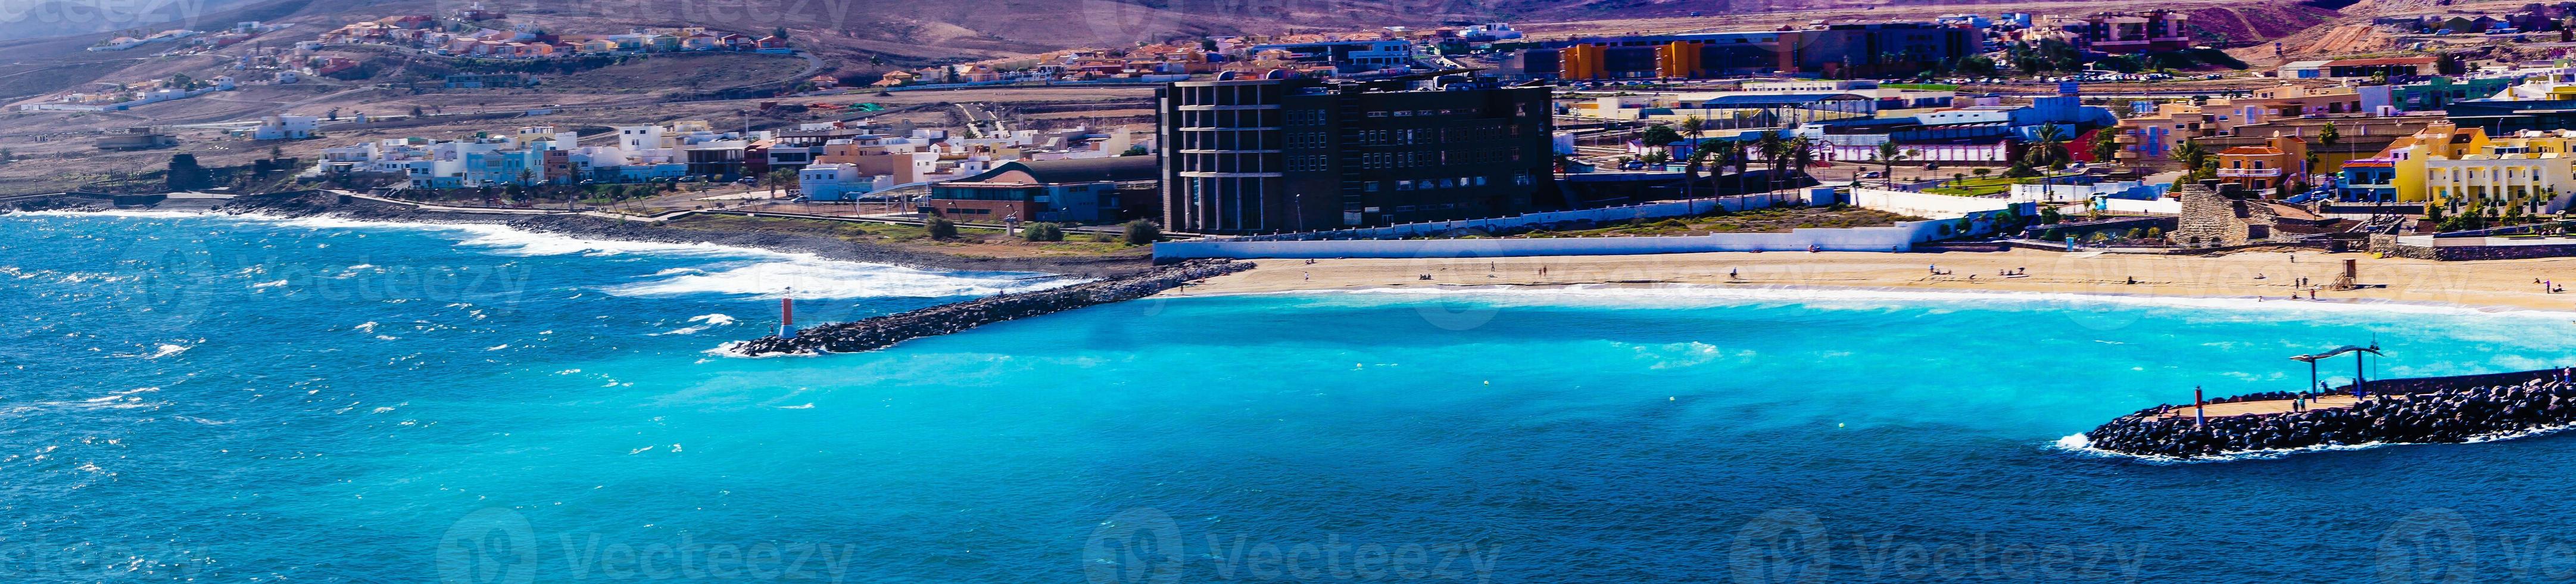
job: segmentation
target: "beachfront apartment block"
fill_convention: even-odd
[[[1506,87],[1486,80],[1444,75],[1435,79],[1332,81],[1309,78],[1252,79],[1170,83],[1157,92],[1163,217],[1168,228],[1183,232],[1221,234],[1287,232],[1411,222],[1500,216],[1569,206],[1552,184],[1553,152],[1547,87]]]
[[[690,151],[705,148],[730,148],[734,154],[714,157],[737,162],[749,143],[766,136],[713,132],[702,122],[681,122],[662,126],[618,126],[622,139],[614,145],[581,146],[577,134],[548,126],[529,126],[502,132],[486,132],[467,139],[440,141],[418,138],[391,139],[325,149],[308,177],[334,172],[399,174],[414,188],[463,188],[505,185],[568,184],[582,181],[629,182],[675,179],[708,173],[692,171]],[[727,169],[740,173],[738,162]]]
[[[2114,158],[2129,163],[2168,159],[2184,142],[2238,135],[2241,128],[2301,118],[2354,118],[2396,114],[2392,104],[2393,89],[2388,86],[2336,87],[2315,88],[2285,85],[2253,91],[2249,97],[2165,102],[2135,102],[2130,108],[2138,114],[2119,122],[2115,139],[2121,146]]]

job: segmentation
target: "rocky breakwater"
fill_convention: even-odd
[[[958,332],[986,324],[1141,298],[1197,280],[1251,269],[1253,264],[1228,260],[1194,260],[1154,268],[1146,272],[1035,292],[1005,294],[843,323],[823,325],[797,331],[794,337],[770,336],[734,344],[727,351],[743,356],[861,352],[883,348],[910,339]]]
[[[2253,452],[2374,444],[2479,442],[2535,434],[2576,424],[2576,383],[2571,383],[2565,369],[2556,369],[2505,374],[2372,381],[2357,396],[2348,388],[2320,396],[2355,396],[2349,407],[2320,407],[2294,412],[2243,414],[2196,420],[2192,404],[2158,406],[2118,418],[2084,434],[2091,448],[2130,455],[2189,459],[2218,457]],[[2289,394],[2266,394],[2208,403],[2281,399]]]

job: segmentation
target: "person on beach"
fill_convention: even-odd
[[[1739,279],[1739,273],[1737,269],[1731,268],[1729,272],[1729,279]]]

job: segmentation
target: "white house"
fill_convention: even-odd
[[[272,115],[265,118],[254,131],[252,137],[256,140],[291,140],[312,138],[318,124],[318,118],[310,116]]]
[[[857,165],[842,163],[812,164],[798,171],[799,189],[808,201],[838,201],[851,200],[874,190],[875,182],[872,178],[861,173]]]

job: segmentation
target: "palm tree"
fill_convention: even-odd
[[[1717,149],[1704,146],[1694,148],[1685,162],[1684,167],[1686,178],[1684,185],[1686,199],[1692,202],[1692,210],[1696,213],[1696,199],[1693,187],[1702,177],[1702,170],[1712,157],[1724,158]]]
[[[2065,162],[2065,141],[2058,126],[2054,124],[2042,124],[2034,132],[2036,145],[2027,155],[2026,160],[2036,167],[2048,167],[2053,168]]]
[[[2207,160],[2209,152],[2194,139],[2186,139],[2182,144],[2176,147],[2172,157],[2184,163],[2186,172],[2198,170]]]
[[[1706,149],[1702,139],[1706,124],[1705,120],[1697,116],[1687,116],[1680,122],[1679,127],[1682,134],[1691,140],[1692,153],[1688,159],[1692,160],[1703,160],[1702,152]],[[1683,184],[1685,199],[1695,198],[1696,177],[1694,175],[1690,181]]]
[[[1728,140],[1721,144],[1723,160],[1719,162],[1718,166],[1723,167],[1731,166],[1739,181],[1739,195],[1749,187],[1749,177],[1746,171],[1750,169],[1751,155],[1748,143],[1736,140]]]
[[[1755,147],[1763,157],[1767,168],[1766,179],[1766,192],[1776,187],[1782,165],[1788,154],[1789,142],[1774,131],[1765,130],[1762,136],[1757,139]]]
[[[1801,136],[1789,140],[1786,146],[1788,151],[1790,167],[1803,173],[1804,169],[1812,165],[1814,161],[1813,143],[1807,137]]]
[[[1879,144],[1876,154],[1884,169],[1884,177],[1890,189],[1894,189],[1894,178],[1893,167],[1897,161],[1912,158],[1921,154],[1918,150],[1903,150],[1893,139]]]
[[[2117,127],[2107,127],[2097,131],[2094,141],[2090,146],[2091,153],[2096,161],[2102,163],[2109,163],[2114,161],[2121,147],[2117,140],[2119,132]]]

